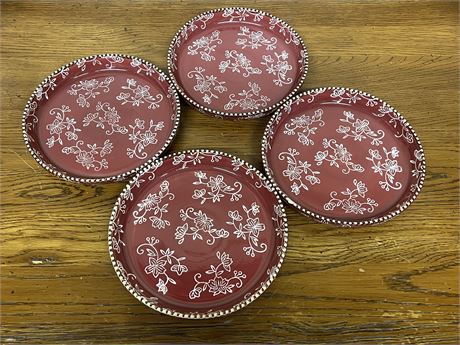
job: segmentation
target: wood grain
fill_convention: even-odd
[[[137,55],[165,68],[165,57],[170,40],[178,27],[191,17],[217,5],[212,2],[90,1],[1,1],[1,151],[2,217],[1,222],[2,344],[38,344],[191,342],[282,342],[328,344],[457,344],[459,319],[458,248],[458,167],[459,148],[458,131],[458,3],[454,1],[253,1],[251,6],[268,11],[286,20],[305,38],[310,54],[310,71],[302,89],[333,85],[359,88],[387,100],[408,118],[421,138],[427,154],[428,174],[425,186],[419,198],[406,212],[386,224],[355,229],[342,229],[315,223],[289,208],[289,249],[280,275],[266,293],[250,306],[225,318],[209,320],[181,320],[158,314],[138,303],[119,282],[112,269],[107,252],[107,222],[115,199],[123,187],[123,183],[88,186],[61,181],[42,170],[25,150],[20,128],[22,110],[30,94],[43,77],[64,63],[85,55],[108,52],[116,52]],[[268,119],[234,122],[212,119],[184,106],[180,131],[170,151],[201,147],[223,150],[238,156],[261,168],[259,140]],[[249,4],[242,1],[223,1],[218,6]]]

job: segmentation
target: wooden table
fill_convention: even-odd
[[[425,187],[416,202],[399,217],[383,225],[350,229],[318,224],[289,208],[289,249],[279,277],[263,296],[246,308],[227,317],[203,321],[175,319],[150,310],[136,301],[120,283],[113,270],[107,252],[107,225],[110,211],[124,183],[88,186],[61,181],[40,168],[25,149],[20,128],[22,110],[30,94],[43,77],[64,63],[82,56],[106,52],[116,52],[137,55],[165,68],[168,45],[177,28],[191,17],[214,6],[211,2],[193,2],[153,3],[149,1],[1,1],[2,45],[1,135],[2,215],[1,237],[2,291],[2,344],[70,343],[221,342],[260,342],[391,344],[456,344],[458,340],[458,215],[458,88],[458,5],[456,1],[318,1],[254,1],[250,5],[270,12],[286,20],[304,37],[310,52],[310,70],[303,88],[337,85],[362,89],[387,100],[408,118],[421,138],[426,151],[428,170]],[[201,147],[223,150],[236,155],[261,168],[259,141],[268,118],[241,122],[231,122],[210,118],[184,106],[180,131],[170,151]],[[219,6],[250,4],[246,1],[224,1]]]

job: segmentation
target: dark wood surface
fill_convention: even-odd
[[[309,1],[200,2],[100,1],[1,1],[1,161],[2,205],[1,232],[2,344],[70,343],[227,342],[260,342],[387,344],[458,344],[458,267],[458,171],[459,144],[458,135],[458,3],[454,1],[318,1]],[[305,38],[310,54],[310,70],[302,89],[333,85],[357,88],[385,99],[407,117],[420,136],[426,152],[428,168],[425,187],[416,202],[403,214],[381,226],[344,229],[315,223],[289,207],[289,248],[281,273],[266,293],[250,306],[225,318],[209,320],[181,320],[159,314],[138,303],[126,290],[115,275],[107,253],[107,225],[110,211],[124,183],[88,186],[61,181],[41,169],[24,148],[20,127],[22,110],[31,92],[44,77],[62,64],[80,57],[97,53],[116,52],[137,55],[165,68],[167,48],[174,33],[186,20],[204,10],[223,5],[248,5],[268,11],[288,21]],[[223,150],[238,156],[261,168],[260,138],[268,118],[243,122],[222,121],[202,115],[185,106],[179,133],[170,151],[201,147]]]

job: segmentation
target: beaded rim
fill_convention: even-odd
[[[188,103],[196,108],[201,112],[219,117],[231,117],[239,119],[252,119],[265,116],[269,114],[277,108],[298,91],[302,85],[307,75],[309,65],[308,64],[309,60],[307,48],[302,38],[289,24],[277,17],[266,12],[260,10],[244,7],[223,7],[200,13],[185,23],[175,34],[168,48],[167,63],[169,76],[174,86]],[[295,37],[300,41],[301,49],[304,53],[303,61],[304,65],[303,72],[296,87],[287,95],[275,104],[269,107],[254,111],[246,112],[223,112],[203,106],[188,96],[186,93],[176,80],[172,70],[172,57],[175,43],[181,32],[197,19],[208,14],[225,11],[226,10],[246,10],[276,19],[276,20],[285,25],[289,31],[293,33]]]
[[[417,135],[409,123],[397,110],[381,99],[370,94],[353,88],[335,87],[324,87],[312,89],[301,93],[288,100],[293,102],[300,98],[320,91],[335,90],[340,90],[357,92],[367,97],[372,97],[382,103],[383,106],[386,106],[400,117],[402,124],[406,125],[415,139],[421,153],[422,160],[422,166],[420,178],[417,182],[416,188],[409,200],[400,205],[397,210],[388,213],[379,217],[373,217],[359,221],[349,221],[326,217],[305,208],[291,199],[286,193],[284,193],[276,182],[269,166],[267,154],[268,148],[268,135],[274,125],[274,122],[283,110],[281,106],[270,119],[265,129],[262,140],[261,152],[264,169],[270,181],[275,187],[277,191],[287,203],[293,206],[305,215],[311,216],[317,221],[323,223],[327,223],[345,227],[349,227],[369,225],[373,225],[385,222],[393,218],[409,207],[419,194],[423,186],[426,174],[426,164],[424,151],[421,143]]]
[[[267,188],[276,198],[278,204],[281,208],[281,217],[284,223],[281,254],[276,265],[275,269],[271,271],[269,276],[258,290],[235,305],[228,309],[214,311],[203,313],[184,313],[168,308],[159,307],[137,292],[125,277],[124,278],[116,262],[112,247],[112,241],[113,239],[112,232],[117,211],[123,195],[137,181],[138,177],[147,172],[155,165],[153,164],[145,167],[133,177],[120,194],[113,208],[109,222],[108,233],[108,245],[110,258],[115,271],[119,279],[129,292],[138,300],[148,307],[166,315],[182,318],[193,319],[203,319],[220,317],[234,312],[241,309],[251,303],[263,293],[270,285],[276,277],[284,260],[287,248],[288,240],[288,224],[284,206],[280,197],[273,185],[261,172],[245,161],[233,155],[221,151],[205,149],[192,149],[173,153],[159,159],[155,163],[157,164],[166,160],[182,154],[199,153],[207,153],[216,154],[242,162],[247,168],[253,169],[259,179],[266,183]]]
[[[36,88],[29,98],[23,112],[22,125],[23,138],[27,148],[32,156],[41,166],[54,175],[64,180],[81,183],[99,183],[124,180],[152,163],[156,159],[166,150],[173,140],[176,134],[180,121],[180,102],[178,94],[169,77],[157,66],[150,62],[132,55],[106,53],[104,54],[99,54],[83,57],[75,60],[62,66],[47,76]],[[170,135],[164,144],[155,155],[145,162],[130,171],[115,175],[106,177],[92,178],[80,177],[75,175],[71,175],[67,172],[47,163],[40,157],[36,153],[30,144],[27,132],[26,121],[30,105],[34,100],[41,86],[45,84],[55,75],[59,73],[63,70],[82,61],[90,60],[96,58],[105,58],[107,57],[120,57],[126,59],[135,59],[143,63],[147,66],[153,69],[160,75],[164,77],[169,86],[170,93],[173,94],[175,106],[176,107],[174,124]]]

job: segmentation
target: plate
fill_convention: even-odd
[[[168,77],[154,65],[137,57],[113,54],[106,54],[82,58],[64,66],[54,72],[43,81],[32,94],[25,108],[23,118],[23,133],[26,144],[30,152],[40,165],[50,172],[64,179],[80,182],[93,183],[125,179],[155,159],[165,150],[172,140],[179,124],[180,108],[178,95],[170,83]]]
[[[331,87],[311,90],[296,96],[288,101],[271,119],[267,125],[262,142],[262,153],[265,170],[285,199],[302,212],[322,222],[348,226],[373,224],[385,221],[397,215],[408,207],[418,195],[422,187],[425,176],[425,159],[421,143],[410,125],[404,117],[387,103],[367,93],[351,89]]]
[[[295,93],[302,84],[308,70],[308,60],[306,47],[297,33],[284,21],[265,12],[246,8],[223,8],[202,13],[185,24],[177,33],[171,43],[168,54],[168,68],[172,81],[186,101],[203,112],[225,118],[253,118],[267,115],[280,105],[286,97]]]
[[[277,193],[273,191],[271,184],[260,172],[242,160],[228,154],[210,150],[192,150],[174,154],[155,162],[133,178],[123,191],[114,206],[109,227],[109,248],[111,260],[117,274],[125,287],[141,302],[153,309],[169,315],[186,318],[209,318],[225,315],[244,307],[263,293],[277,275],[285,254],[287,243],[287,221],[283,206]]]

